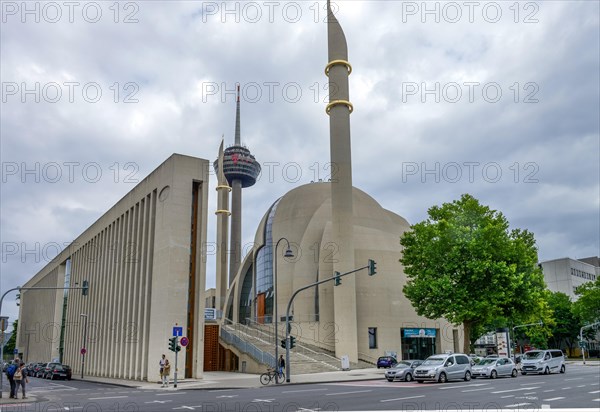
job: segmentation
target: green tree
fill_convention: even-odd
[[[580,318],[583,324],[589,324],[600,321],[600,277],[599,277],[593,282],[588,282],[578,287],[575,292],[579,299],[574,303],[574,311]]]
[[[551,329],[551,334],[550,343],[553,348],[562,348],[565,344],[569,349],[569,355],[572,351],[574,346],[578,340],[579,330],[581,321],[574,310],[574,305],[567,294],[560,292],[548,292],[548,297],[547,299],[549,306],[553,313],[554,326]]]
[[[13,354],[16,344],[16,339],[18,324],[18,319],[13,322],[13,329],[12,334],[10,338],[4,347],[3,352],[5,354]]]
[[[525,230],[515,229],[510,231],[507,219],[500,213],[482,205],[471,195],[466,194],[454,202],[432,207],[428,210],[429,218],[412,226],[401,238],[400,242],[404,249],[400,261],[404,266],[408,281],[403,290],[419,315],[432,319],[443,317],[454,324],[462,324],[464,329],[463,351],[470,352],[471,331],[479,326],[489,324],[498,318],[523,319],[533,316],[544,302],[543,297],[545,286],[542,273],[537,264],[537,251],[533,234]]]

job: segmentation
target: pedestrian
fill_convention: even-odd
[[[15,398],[16,396],[16,384],[14,380],[14,375],[17,369],[17,365],[13,362],[8,367],[6,371],[6,375],[9,381],[10,387],[10,394],[9,398]]]
[[[160,370],[159,374],[160,374],[162,380],[163,369],[165,364],[166,359],[166,355],[164,354],[162,354],[162,358],[159,360]]]
[[[283,376],[283,372],[285,368],[285,360],[282,354],[280,357],[278,361],[278,374],[281,376]]]
[[[164,366],[162,370],[161,377],[162,375],[162,386],[160,387],[168,387],[170,371],[170,364],[168,360],[169,359],[165,359]]]
[[[26,399],[26,392],[25,394],[26,383],[29,383],[27,375],[25,373],[25,366],[24,362],[21,362],[16,371],[14,375],[15,387],[14,395],[15,399],[18,399],[18,391],[20,386],[22,390],[22,399]]]

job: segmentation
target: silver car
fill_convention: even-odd
[[[414,381],[414,369],[424,362],[421,360],[404,360],[406,361],[401,361],[391,368],[385,371],[385,376],[390,383],[396,379],[402,380],[408,382]]]
[[[472,378],[483,377],[494,379],[499,376],[506,376],[517,377],[517,367],[511,359],[504,357],[499,358],[486,358],[481,360],[475,365],[471,367],[472,374]]]
[[[441,354],[431,356],[425,360],[425,362],[415,369],[414,378],[419,383],[426,381],[435,381],[443,383],[449,380],[459,380],[471,381],[471,363],[469,358],[464,354]]]

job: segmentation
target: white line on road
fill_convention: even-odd
[[[570,387],[563,387],[565,388],[561,388],[561,390],[568,390],[573,388]]]
[[[156,396],[160,396],[177,395],[182,395],[185,393],[181,392],[172,392],[170,393],[160,393],[156,394]]]
[[[543,399],[543,401],[553,401],[558,400],[565,399],[565,397],[554,397],[556,398]]]
[[[417,396],[414,396],[399,398],[390,399],[380,400],[380,402],[389,402],[394,401],[411,399],[420,398],[424,397],[426,395],[421,395]]]
[[[596,398],[598,399],[592,399],[592,401],[600,401],[600,398]]]
[[[507,405],[504,407],[509,408],[516,408],[514,407],[518,408],[522,406],[531,405],[531,403],[521,403],[517,404]]]
[[[464,393],[468,392],[481,391],[486,390],[493,389],[495,388],[480,388],[476,389],[466,390],[460,391]]]
[[[550,390],[545,390],[542,392],[546,393],[548,392],[552,392],[556,391],[552,389]]]
[[[372,392],[372,390],[363,390],[359,391],[354,391],[342,392],[325,394],[326,396],[343,395],[349,394],[360,393]]]
[[[580,378],[574,378],[566,379],[563,381],[567,381],[580,380],[585,379],[582,377],[578,377]]]
[[[598,390],[589,392],[587,393],[591,394],[600,393],[600,390]]]
[[[303,392],[320,391],[325,391],[329,389],[306,389],[304,390],[297,390],[283,391],[280,393],[296,393]]]
[[[501,398],[508,398],[516,396],[514,395],[504,395],[506,396],[501,396]]]
[[[529,382],[524,384],[520,384],[520,386],[526,386],[533,385],[537,385],[546,383],[545,381],[542,381],[538,382]]]
[[[450,386],[442,387],[438,387],[439,390],[444,390],[469,387],[477,386],[481,386],[490,385],[490,383],[480,383],[478,384],[462,385]]]
[[[514,389],[498,391],[490,392],[494,394],[502,393],[506,393],[520,391],[537,389],[540,387],[528,387],[526,388]]]
[[[98,400],[113,399],[126,398],[129,396],[113,396],[111,397],[102,397],[92,398],[88,398],[88,400]]]

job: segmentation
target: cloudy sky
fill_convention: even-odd
[[[2,175],[1,198],[1,292],[24,283],[142,179],[174,152],[214,160],[223,133],[228,144],[233,142],[236,82],[242,89],[242,139],[263,166],[263,174],[255,186],[244,190],[243,234],[245,243],[251,242],[260,218],[274,200],[297,186],[329,177],[328,119],[324,109],[327,101],[325,1],[237,2],[168,1],[22,2],[3,1],[0,47],[2,97],[0,118]],[[334,6],[347,38],[352,69],[350,84],[354,184],[412,223],[425,219],[429,206],[451,201],[468,192],[507,217],[513,227],[527,228],[536,235],[540,260],[599,255],[599,144],[599,1],[512,1],[486,2],[337,1]],[[211,177],[208,241],[214,241],[215,180]],[[14,293],[7,296],[1,313],[14,319],[18,316]],[[208,261],[208,287],[214,286],[214,258]]]

